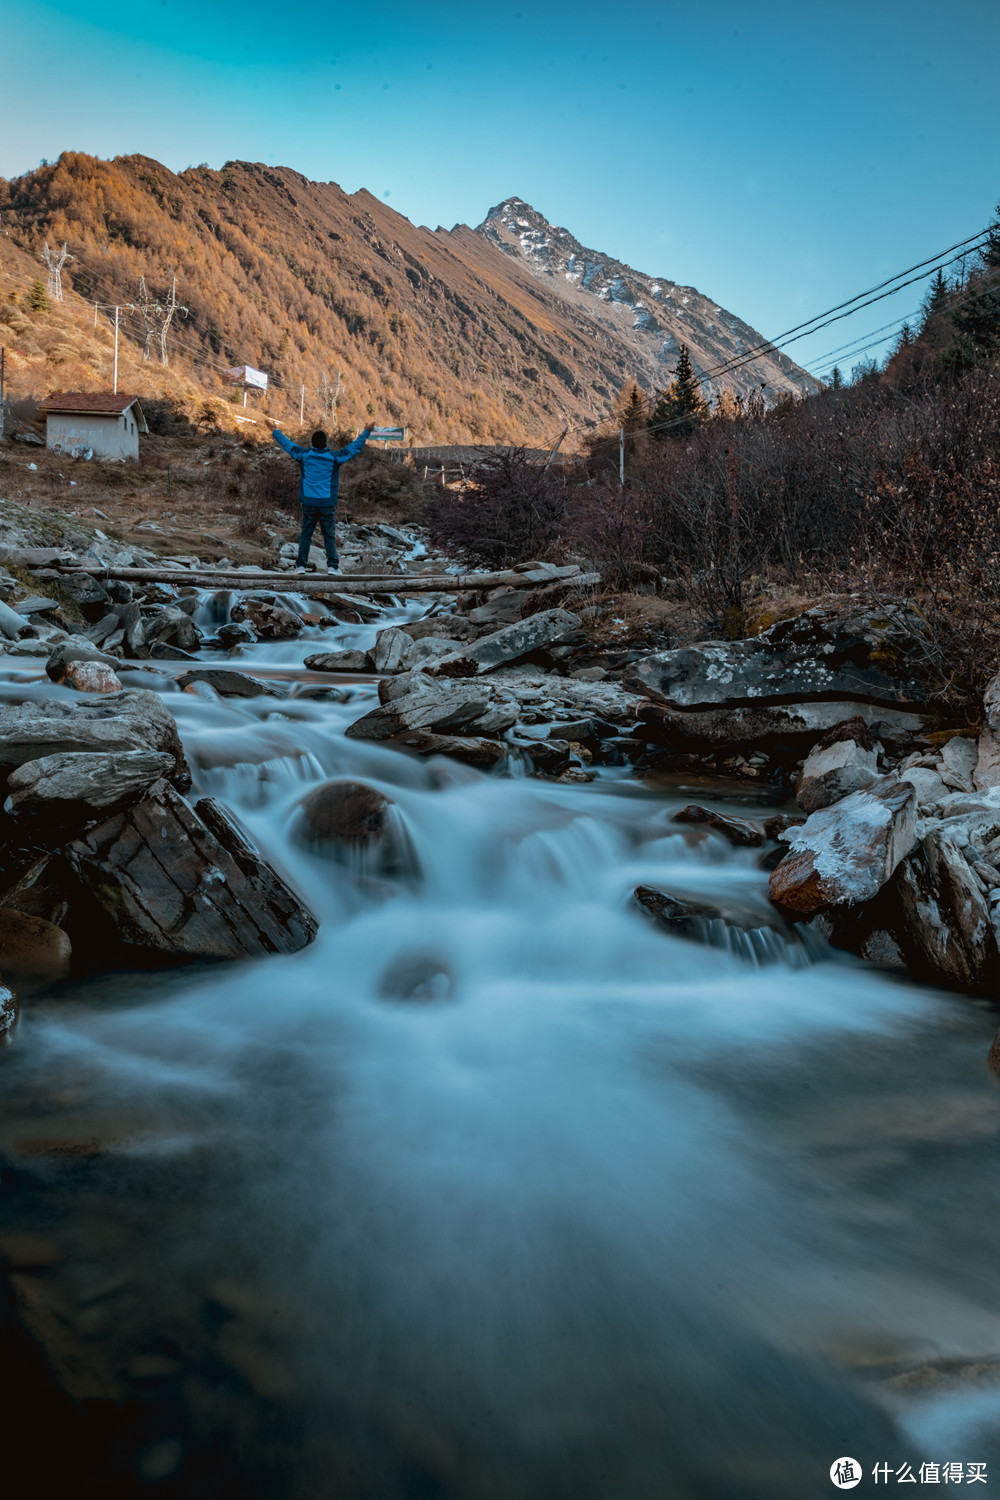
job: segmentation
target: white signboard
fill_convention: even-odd
[[[264,390],[268,389],[268,377],[266,373],[245,365],[226,370],[225,374],[227,379],[235,384],[242,384],[249,387]]]

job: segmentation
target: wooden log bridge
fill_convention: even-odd
[[[97,579],[138,583],[160,583],[239,591],[259,590],[296,592],[312,595],[320,593],[353,593],[407,595],[429,592],[456,593],[495,589],[500,587],[525,588],[561,583],[573,588],[595,587],[601,580],[599,573],[585,573],[578,567],[556,567],[541,565],[521,571],[511,570],[495,573],[437,574],[325,574],[220,572],[210,569],[142,568],[89,565],[82,563],[55,563],[53,570],[67,575],[84,573]]]

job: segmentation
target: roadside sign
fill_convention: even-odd
[[[387,442],[405,442],[407,429],[403,427],[391,427],[377,426],[372,428],[370,435],[371,439],[377,439]]]

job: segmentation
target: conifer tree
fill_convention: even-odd
[[[838,366],[834,366],[830,375],[829,387],[833,390],[838,390],[842,389],[844,382],[843,375]]]
[[[27,296],[27,305],[32,311],[39,312],[48,310],[49,304],[46,288],[41,279],[36,279],[31,287]]]
[[[970,277],[964,294],[953,309],[952,320],[958,339],[958,358],[961,363],[973,364],[1000,355],[1000,204],[988,231],[986,243],[980,253],[977,269]]]
[[[666,389],[660,392],[649,419],[652,435],[658,438],[686,439],[707,419],[710,409],[702,395],[700,383],[695,375],[687,346],[682,344],[673,380]]]
[[[638,431],[646,426],[648,419],[648,400],[634,379],[622,387],[612,412],[612,419],[616,427],[624,428],[627,433]]]

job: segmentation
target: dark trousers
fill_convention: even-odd
[[[336,508],[332,506],[314,506],[303,503],[302,508],[302,524],[299,541],[297,565],[303,567],[307,566],[310,547],[316,524],[320,525],[326,552],[328,566],[336,568],[339,564],[335,535],[335,524]]]

